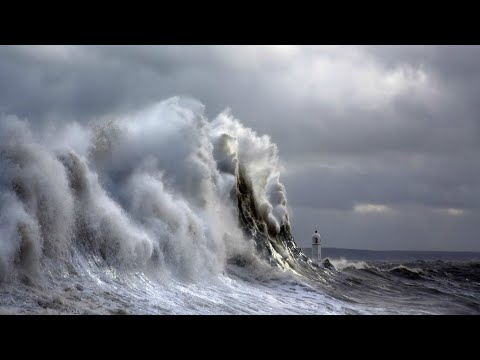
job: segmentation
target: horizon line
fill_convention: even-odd
[[[322,249],[328,249],[349,250],[360,251],[381,252],[428,252],[449,253],[475,253],[480,254],[480,251],[473,251],[463,250],[459,251],[455,250],[378,250],[362,249],[346,248],[326,247],[322,247]],[[302,247],[298,246],[302,249],[305,248],[312,248],[310,247]]]

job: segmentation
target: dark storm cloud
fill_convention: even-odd
[[[353,208],[356,203],[383,204],[392,207],[399,205],[420,205],[435,208],[447,208],[480,209],[480,194],[477,190],[480,183],[480,159],[473,159],[468,167],[454,159],[436,158],[428,158],[426,163],[423,158],[412,162],[398,159],[392,163],[384,162],[377,164],[368,164],[360,160],[355,165],[347,167],[313,167],[305,169],[297,169],[294,175],[285,177],[285,184],[289,190],[289,198],[291,206],[310,206],[314,203],[317,208],[349,210]],[[312,189],[309,193],[304,189]]]
[[[33,47],[0,47],[0,105],[3,111],[10,112],[29,117],[33,120],[40,121],[50,113],[73,115],[79,118],[138,107],[175,95],[185,95],[195,97],[205,103],[208,116],[213,116],[227,107],[231,107],[239,117],[243,115],[250,119],[252,113],[261,112],[256,119],[264,118],[268,105],[263,103],[268,91],[260,69],[253,69],[249,64],[255,63],[255,58],[245,59],[231,55],[228,49],[192,46],[180,47],[153,47],[137,46],[129,47],[107,46],[103,47],[93,46],[89,47],[43,48]],[[269,126],[264,126],[261,130],[267,131]]]
[[[293,217],[294,223],[300,220],[306,224],[310,224],[310,228],[297,226],[293,228],[293,234],[299,246],[310,246],[310,240],[313,229],[318,229],[322,235],[324,247],[393,250],[403,249],[416,250],[459,251],[478,251],[478,238],[472,230],[478,227],[479,212],[468,212],[460,216],[454,216],[442,211],[432,211],[427,208],[415,207],[402,207],[395,212],[385,213],[360,214],[353,212],[339,211],[328,209],[301,208],[294,208]]]
[[[0,111],[27,117],[35,124],[54,118],[84,121],[93,116],[133,109],[175,95],[193,96],[205,104],[207,116],[212,117],[228,106],[243,123],[262,134],[269,134],[278,145],[285,170],[282,178],[287,188],[294,226],[306,238],[313,227],[314,218],[295,215],[307,213],[328,218],[328,236],[347,246],[365,241],[365,247],[382,249],[387,233],[395,232],[399,238],[432,232],[431,240],[423,240],[426,248],[446,248],[442,227],[447,218],[458,232],[456,247],[480,250],[480,243],[475,236],[479,229],[474,219],[478,219],[480,185],[480,47],[450,46],[260,47],[161,46],[11,47],[1,46],[0,51]],[[353,210],[357,204],[370,204],[396,210],[387,215],[373,212],[359,213]],[[406,248],[406,243],[394,240],[388,247]],[[405,220],[412,211],[419,218],[415,223]]]

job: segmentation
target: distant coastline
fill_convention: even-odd
[[[437,260],[446,261],[480,261],[480,252],[473,252],[433,251],[405,251],[401,250],[389,251],[366,250],[337,248],[326,248],[322,248],[322,257],[325,258],[338,259],[343,258],[349,260],[390,261],[388,262],[402,261],[418,261],[416,260],[433,261]],[[305,255],[310,257],[311,253],[311,248],[301,248]]]

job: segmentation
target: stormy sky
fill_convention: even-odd
[[[212,117],[228,107],[235,117],[261,134],[268,134],[278,146],[283,168],[281,180],[286,185],[294,236],[299,246],[308,246],[313,230],[318,229],[327,247],[385,250],[431,250],[480,251],[478,232],[480,223],[480,49],[476,46],[0,46],[0,112],[28,118],[33,126],[50,121],[85,121],[98,116],[132,110],[178,94],[193,97],[205,104],[207,117]]]

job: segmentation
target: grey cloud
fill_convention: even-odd
[[[409,236],[427,231],[427,225],[400,230],[406,215],[401,212],[388,218],[376,216],[368,226],[358,227],[357,221],[367,221],[370,215],[359,217],[350,210],[358,202],[386,204],[393,207],[413,206],[418,217],[424,219],[432,233],[439,235],[445,215],[430,216],[430,210],[445,207],[471,209],[469,215],[455,217],[455,222],[466,221],[460,231],[466,239],[471,234],[470,244],[480,250],[480,244],[473,236],[479,229],[474,220],[480,204],[480,87],[480,47],[448,47],[426,46],[304,47],[283,55],[263,48],[192,46],[97,46],[75,47],[65,52],[0,46],[0,111],[27,117],[35,124],[51,118],[83,121],[95,116],[138,108],[174,95],[188,95],[205,103],[207,116],[212,117],[227,107],[245,124],[261,134],[269,134],[277,144],[287,172],[281,177],[287,186],[289,202],[294,209],[315,208],[315,214],[327,217],[334,230],[330,235],[354,246],[357,238],[368,239],[370,248],[385,246],[376,229],[394,230]],[[390,89],[381,78],[403,67],[422,71],[427,77],[427,85],[411,85],[388,96],[383,92]],[[439,240],[438,244],[426,243],[431,249],[445,245]],[[307,221],[296,224],[303,229],[309,227]],[[407,248],[407,243],[398,243],[399,248]]]
[[[466,166],[458,163],[457,159],[434,158],[414,164],[399,160],[393,163],[383,162],[376,164],[366,164],[360,160],[355,166],[345,167],[319,167],[311,166],[303,170],[298,170],[282,178],[289,192],[289,201],[292,206],[314,206],[318,208],[349,210],[359,203],[384,204],[393,207],[400,205],[409,205],[428,206],[434,208],[451,208],[480,209],[480,195],[477,190],[480,182],[480,160],[476,159]]]
[[[478,241],[471,229],[476,229],[480,215],[478,211],[467,213],[462,216],[451,216],[447,214],[422,208],[405,208],[401,212],[393,214],[359,214],[328,209],[319,209],[298,207],[293,209],[292,221],[293,225],[293,234],[297,243],[303,247],[310,246],[311,235],[316,228],[320,233],[325,247],[350,248],[375,250],[379,249],[390,250],[405,250],[474,251],[478,251]]]

